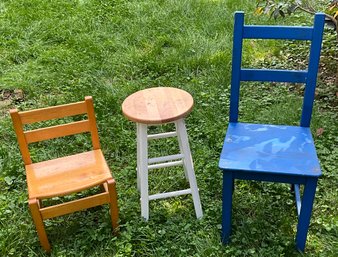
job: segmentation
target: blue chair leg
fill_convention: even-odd
[[[311,215],[315,194],[317,183],[318,178],[309,178],[304,186],[304,191],[301,204],[301,209],[298,222],[296,240],[296,245],[297,249],[303,252],[304,252],[306,241]]]
[[[232,196],[234,184],[234,181],[232,172],[228,171],[223,171],[223,180],[222,211],[222,236],[221,234],[222,242],[225,244],[229,242],[230,235],[231,231],[231,227],[232,205]]]

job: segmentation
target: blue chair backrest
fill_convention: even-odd
[[[230,122],[238,122],[238,111],[240,82],[243,81],[282,82],[299,83],[305,83],[305,88],[302,113],[300,124],[303,127],[309,127],[311,119],[318,70],[324,25],[325,15],[321,13],[315,14],[314,27],[278,26],[266,26],[244,25],[244,12],[236,12],[235,16],[234,32],[233,47],[232,72],[231,88],[230,109]],[[243,39],[272,39],[295,40],[306,40],[311,41],[309,61],[307,70],[291,70],[245,69],[241,67]]]

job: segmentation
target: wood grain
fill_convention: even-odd
[[[112,178],[109,168],[100,149],[91,151],[64,157],[37,163],[34,163],[26,166],[28,190],[30,198],[37,198],[41,199],[54,197],[55,196],[61,196],[80,191],[100,184],[107,180]]]
[[[27,111],[20,112],[20,115],[22,124],[29,124],[42,121],[61,118],[69,116],[73,116],[87,113],[87,107],[84,101],[80,102],[50,107],[38,109]]]
[[[82,121],[74,122],[66,124],[54,126],[46,128],[42,128],[30,131],[28,131],[24,132],[27,143],[31,143],[61,137],[77,134],[90,131],[90,125],[88,120],[84,120]]]
[[[122,105],[123,114],[130,120],[136,122],[146,124],[161,124],[171,122],[187,116],[191,112],[194,103],[191,95],[185,91],[177,88],[165,87],[158,87],[154,88],[151,88],[139,91],[126,98]]]
[[[90,196],[85,198],[79,199],[69,202],[67,202],[53,206],[47,207],[40,209],[43,219],[47,219],[56,217],[75,212],[81,210],[101,205],[105,204],[110,202],[109,195],[108,191],[100,194]]]
[[[107,203],[110,205],[112,224],[115,232],[118,228],[118,217],[117,196],[115,182],[111,175],[110,170],[100,149],[99,137],[96,122],[92,97],[87,96],[84,101],[75,103],[57,106],[23,112],[19,112],[15,109],[10,111],[11,116],[25,165],[29,198],[29,205],[31,212],[42,247],[49,253],[51,249],[43,223],[43,219],[48,219],[84,209],[89,208]],[[81,133],[90,132],[94,150],[86,152],[63,157],[42,162],[32,163],[29,151],[28,144],[31,143],[49,139]],[[100,186],[105,188],[105,192],[77,200],[43,208],[41,204],[41,199],[63,196],[91,188],[96,186]],[[30,124],[36,122],[76,115],[86,113],[89,119],[65,124],[28,131],[24,131],[24,124]]]
[[[32,162],[29,151],[28,144],[25,137],[23,127],[18,110],[17,109],[13,109],[9,111],[10,113],[14,128],[17,138],[19,145],[20,151],[25,165],[31,164]]]

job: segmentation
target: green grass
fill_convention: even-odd
[[[224,247],[220,242],[221,204],[221,173],[217,167],[228,118],[233,12],[244,9],[248,23],[261,23],[310,24],[313,20],[301,15],[276,21],[254,15],[255,1],[215,0],[82,0],[77,1],[3,0],[0,4],[0,88],[2,93],[21,88],[25,96],[0,107],[0,256],[47,256],[41,248],[28,210],[26,185],[23,165],[7,109],[14,107],[24,110],[82,100],[87,95],[93,95],[102,148],[116,180],[119,198],[121,233],[119,237],[112,236],[107,206],[99,207],[46,221],[47,233],[53,248],[52,256],[302,256],[295,250],[294,239],[297,221],[294,202],[287,185],[278,185],[267,183],[237,182],[234,197],[232,242]],[[150,222],[144,222],[140,217],[139,195],[136,189],[136,142],[135,125],[124,118],[121,112],[122,101],[130,94],[138,90],[154,86],[175,86],[190,92],[195,100],[195,109],[186,120],[204,214],[203,220],[196,220],[192,200],[189,196],[150,202]],[[312,125],[315,141],[323,171],[319,184],[307,242],[308,256],[335,256],[338,251],[338,171],[337,107],[334,88],[326,78],[330,75],[323,70],[319,84]],[[241,120],[291,124],[297,124],[300,115],[302,87],[294,86],[259,86],[250,84],[243,87],[240,113]],[[272,41],[263,44],[259,42],[248,43],[244,58],[245,65],[289,66],[288,54],[292,55],[299,64],[306,56],[301,45],[290,53]],[[56,157],[60,152],[64,155],[88,148],[81,137],[32,145],[33,159],[38,160]],[[176,169],[172,171],[156,171],[150,175],[150,188],[155,191],[186,186],[183,173]],[[177,146],[174,140],[151,144],[151,152],[158,155],[165,151],[174,152]],[[326,43],[322,52],[327,53],[333,49]],[[325,129],[322,135],[315,135],[318,128]]]

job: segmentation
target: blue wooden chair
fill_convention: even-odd
[[[300,251],[304,251],[306,240],[318,178],[321,174],[321,171],[310,129],[310,123],[315,92],[317,73],[319,63],[324,23],[324,14],[315,14],[314,27],[265,26],[244,25],[244,12],[236,12],[235,17],[233,49],[232,73],[230,107],[230,119],[219,162],[219,167],[223,172],[222,238],[222,243],[228,243],[231,231],[232,197],[235,179],[289,183],[293,185],[295,194],[298,217],[298,222],[296,240],[296,246]],[[292,126],[244,123],[238,122],[239,89],[241,81],[283,82],[300,83],[305,83],[305,91],[300,126]],[[309,63],[307,70],[278,70],[256,69],[245,69],[241,67],[243,39],[254,39],[311,40]],[[300,195],[300,185],[304,186],[303,196]]]

